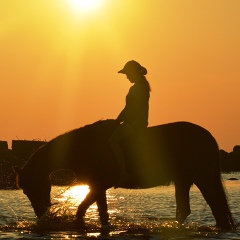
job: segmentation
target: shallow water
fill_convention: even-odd
[[[107,193],[111,227],[106,229],[102,229],[99,220],[96,204],[92,204],[85,217],[86,225],[82,230],[75,222],[75,215],[77,207],[89,190],[87,186],[60,187],[53,187],[52,192],[52,202],[55,203],[47,214],[38,222],[28,200],[21,190],[0,190],[0,239],[92,239],[96,238],[101,239],[124,239],[128,240],[137,239],[199,239],[240,239],[240,173],[236,174],[223,174],[224,181],[234,219],[236,220],[237,226],[237,230],[225,233],[220,231],[214,227],[215,221],[209,208],[198,189],[194,185],[191,189],[190,194],[192,212],[183,225],[178,224],[174,219],[176,206],[174,192],[174,185],[141,190],[110,189]],[[239,179],[234,181],[227,180],[231,177],[235,177]]]

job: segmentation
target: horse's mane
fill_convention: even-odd
[[[73,130],[71,130],[61,135],[60,135],[50,141],[55,141],[53,140],[66,136],[67,134],[69,138],[73,138],[78,136],[80,133],[81,135],[83,134],[91,136],[101,135],[105,135],[110,136],[110,135],[115,128],[117,127],[118,123],[113,119],[108,119],[104,120],[100,120],[95,122]]]
[[[40,147],[29,157],[28,161],[24,164],[23,169],[27,166],[32,170],[32,165],[37,167],[36,159],[41,159],[39,160],[45,159],[50,155],[54,154],[56,156],[58,155],[59,157],[63,156],[67,152],[80,147],[77,146],[81,146],[84,149],[90,152],[92,151],[92,146],[97,145],[100,150],[109,138],[114,130],[118,124],[115,120],[111,119],[101,120],[95,122],[73,130],[71,130],[56,137],[51,140]]]
[[[113,119],[108,119],[104,120],[99,120],[93,123],[85,125],[85,126],[72,130],[69,131],[63,134],[56,137],[57,138],[64,135],[69,134],[69,135],[72,134],[76,134],[74,133],[79,132],[83,130],[87,130],[89,131],[93,130],[95,131],[97,129],[106,129],[110,127],[110,128],[115,127],[116,127],[118,123]]]
[[[109,128],[116,127],[118,124],[118,122],[113,119],[107,119],[105,120],[99,120],[91,124],[85,125],[85,126],[78,129],[88,129],[90,130],[91,129],[97,130],[96,129],[108,128],[111,127]]]
[[[101,139],[108,139],[111,135],[113,131],[117,126],[118,124],[115,120],[111,119],[107,119],[105,120],[100,120],[95,122],[76,129],[71,130],[60,135],[59,135],[43,145],[31,155],[31,157],[38,152],[38,153],[42,151],[44,152],[47,147],[51,148],[56,142],[60,146],[62,145],[63,147],[67,146],[69,142],[78,144],[79,140],[82,139],[82,141],[87,141],[85,140],[89,139],[89,141],[94,138],[100,141],[101,143]]]

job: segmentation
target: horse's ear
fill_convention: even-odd
[[[13,171],[17,174],[18,174],[22,171],[21,170],[19,167],[15,166],[13,166]]]

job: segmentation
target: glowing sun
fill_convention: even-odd
[[[97,7],[98,9],[100,5],[102,1],[103,0],[68,0],[69,5],[77,12],[77,11],[82,12],[89,12],[97,9]]]

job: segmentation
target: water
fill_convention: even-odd
[[[109,210],[111,227],[108,229],[102,229],[100,224],[96,204],[91,206],[86,215],[86,227],[81,229],[75,222],[74,216],[76,212],[77,207],[89,190],[87,186],[60,187],[53,187],[52,192],[52,200],[55,204],[41,221],[37,221],[29,202],[21,190],[0,190],[0,238],[3,239],[106,239],[123,239],[127,240],[138,239],[150,240],[167,239],[240,239],[240,180],[230,181],[229,178],[234,177],[240,179],[240,173],[236,174],[223,174],[224,181],[234,219],[237,221],[237,230],[229,232],[222,232],[214,227],[215,221],[208,206],[197,188],[193,186],[190,191],[192,212],[183,226],[174,221],[176,207],[174,193],[174,186],[167,186],[141,190],[110,189],[107,194],[108,198]]]

